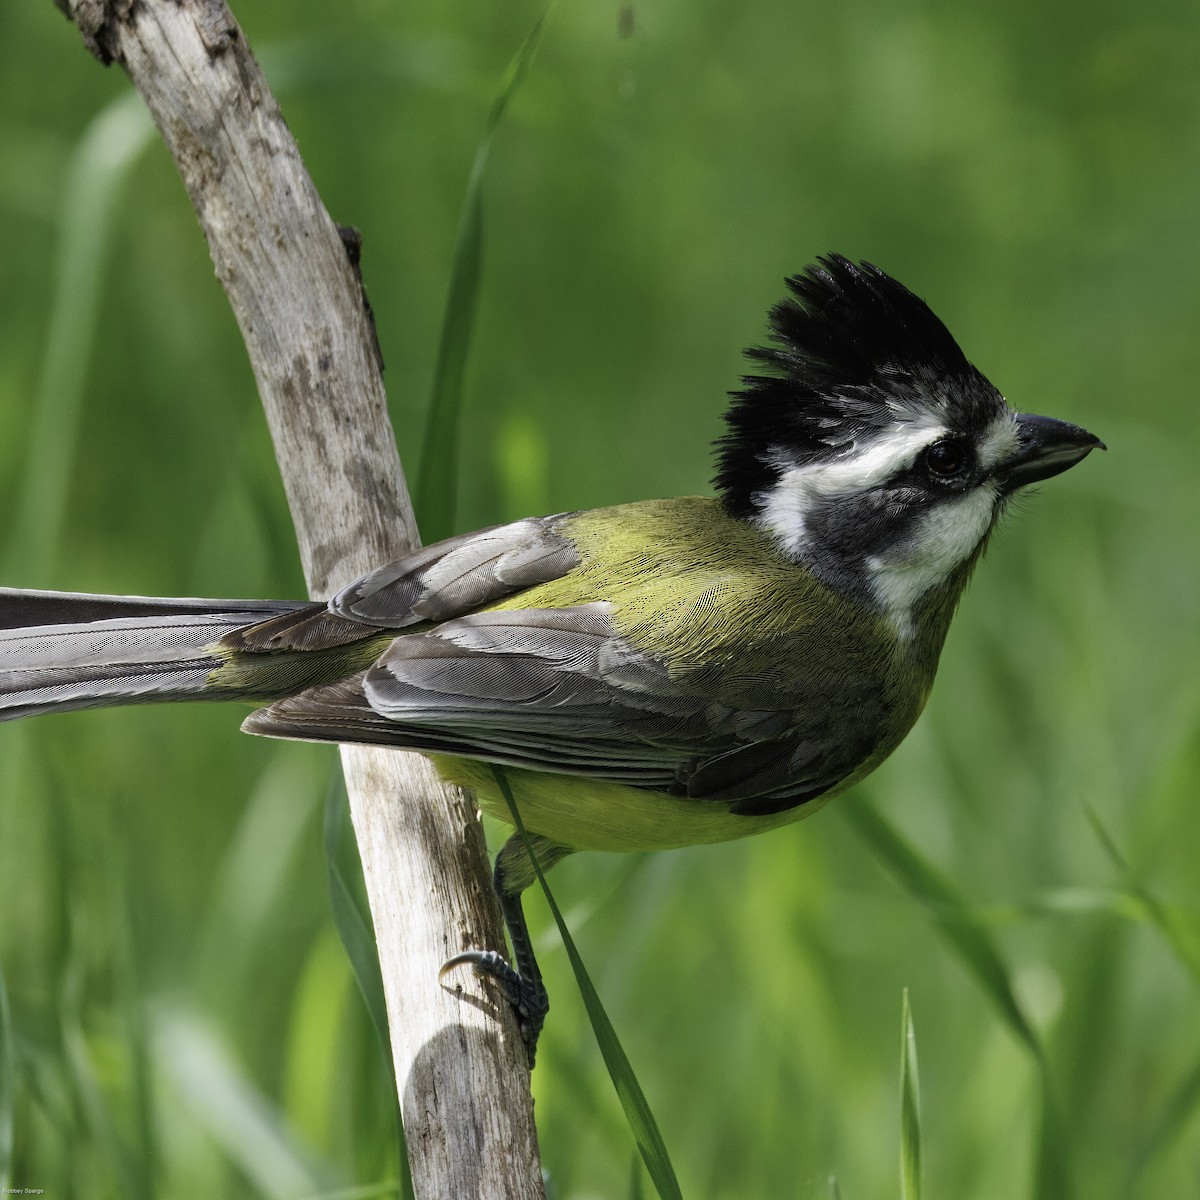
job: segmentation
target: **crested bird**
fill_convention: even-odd
[[[0,589],[0,720],[85,707],[164,701],[237,700],[259,704],[241,728],[273,737],[396,746],[430,755],[444,778],[471,789],[486,812],[513,822],[494,768],[500,767],[543,868],[578,850],[655,850],[740,838],[806,817],[871,772],[902,742],[926,704],[952,614],[1005,506],[1020,489],[1073,467],[1102,442],[1074,423],[1013,411],[924,302],[877,267],[832,254],[787,281],[788,295],[770,314],[771,345],[747,351],[755,369],[732,396],[717,449],[716,496],[661,499],[519,520],[429,545],[351,582],[327,602],[178,600]],[[518,1013],[531,1063],[548,1004],[520,901],[533,876],[525,844],[515,833],[496,856],[495,879],[517,966],[493,949],[465,948],[442,971],[466,964],[495,980]]]

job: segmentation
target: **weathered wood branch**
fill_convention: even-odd
[[[273,437],[311,595],[321,598],[368,569],[412,549],[419,543],[385,401],[374,333],[347,250],[313,185],[261,71],[224,0],[56,0],[79,27],[89,48],[103,61],[120,63],[145,101],[183,179],[243,336]],[[422,757],[347,746],[342,753],[384,974],[395,1070],[417,1197],[538,1198],[543,1193],[523,1049],[510,1015],[486,999],[467,1003],[437,985],[437,969],[444,959],[463,948],[503,944],[477,814],[469,798],[441,785]]]

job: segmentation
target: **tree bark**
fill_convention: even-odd
[[[374,332],[355,268],[310,179],[269,88],[224,0],[58,0],[100,61],[120,63],[142,96],[179,169],[245,342],[275,444],[311,596],[324,597],[359,574],[418,546],[418,536],[387,411]],[[460,949],[503,945],[478,815],[470,798],[441,784],[424,758],[389,750],[344,746],[342,755],[380,952],[397,1084],[417,1197],[536,1199],[544,1197],[523,1048],[510,1012],[484,995],[461,999],[437,983],[439,964]]]

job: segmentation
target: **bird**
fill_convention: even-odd
[[[878,767],[904,740],[926,704],[952,616],[997,523],[1017,492],[1073,467],[1104,442],[1075,423],[1016,411],[972,363],[926,303],[877,266],[830,253],[786,280],[787,296],[769,312],[769,344],[745,351],[753,367],[731,397],[716,449],[715,495],[652,500],[523,519],[440,541],[371,571],[323,602],[168,599],[0,589],[0,720],[87,707],[166,701],[235,700],[256,704],[242,730],[279,738],[391,746],[428,755],[444,780],[471,789],[483,810],[512,825],[511,795],[528,837],[514,832],[496,855],[494,878],[513,953],[468,947],[447,961],[441,975],[466,965],[493,981],[515,1009],[531,1066],[549,1004],[520,901],[536,874],[577,850],[647,851],[726,841],[773,829],[810,815]]]

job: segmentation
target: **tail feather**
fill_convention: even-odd
[[[0,721],[46,712],[117,704],[201,698],[212,674],[222,661],[211,649],[222,638],[241,629],[305,607],[305,603],[264,601],[176,600],[0,589]]]

